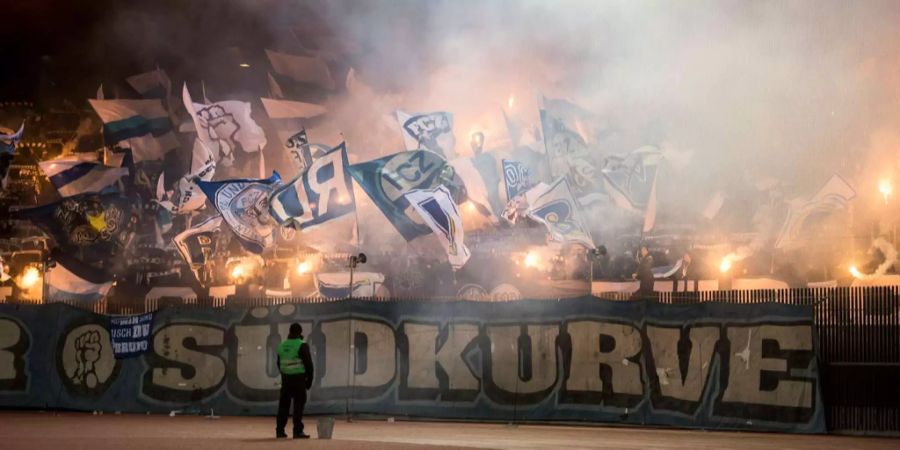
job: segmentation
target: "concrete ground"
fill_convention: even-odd
[[[900,449],[900,439],[673,430],[617,427],[525,426],[510,427],[498,424],[364,421],[336,421],[333,440],[274,440],[274,419],[262,417],[224,417],[213,420],[195,416],[133,415],[109,415],[95,416],[87,413],[17,412],[0,412],[0,449],[51,449],[55,450],[102,449],[128,450],[181,448],[195,450],[216,450],[268,448],[349,449],[428,449],[471,448],[550,449],[600,448],[607,449],[756,449],[763,450]],[[306,418],[307,430],[315,439],[316,418]]]

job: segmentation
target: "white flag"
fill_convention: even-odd
[[[183,90],[183,101],[186,109],[191,114],[198,137],[210,152],[216,162],[220,162],[226,166],[230,166],[234,158],[234,152],[238,146],[245,152],[255,152],[266,145],[266,139],[263,129],[257,125],[251,116],[251,106],[249,102],[235,101],[221,101],[205,105],[192,102],[190,94],[185,83]]]
[[[409,191],[404,195],[410,204],[419,214],[443,244],[448,255],[449,261],[454,270],[461,268],[468,260],[471,253],[464,243],[464,235],[462,219],[457,207],[448,189],[444,186],[439,186],[433,189],[423,190],[418,189]]]
[[[328,111],[324,106],[316,104],[294,101],[266,98],[260,98],[268,116],[272,119],[312,118],[324,114]]]

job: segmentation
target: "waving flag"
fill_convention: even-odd
[[[182,96],[185,107],[192,117],[198,137],[213,156],[214,161],[220,162],[225,166],[230,166],[234,158],[234,153],[239,146],[245,152],[255,152],[266,145],[267,141],[263,129],[257,125],[251,116],[251,106],[249,102],[235,101],[224,101],[207,104],[201,104],[193,103],[189,92],[185,83]]]
[[[18,211],[16,216],[21,219],[29,220],[52,236],[63,248],[82,247],[90,247],[110,253],[117,248],[117,244],[125,240],[126,232],[131,229],[132,203],[117,194],[82,194],[76,196],[68,197],[58,202]]]
[[[200,280],[199,270],[204,267],[211,258],[215,250],[215,245],[217,241],[217,237],[222,221],[222,216],[215,216],[207,219],[175,236],[173,241],[180,254],[191,269],[197,279]]]
[[[447,252],[449,261],[454,270],[461,268],[469,259],[470,253],[464,242],[464,234],[461,216],[449,191],[444,185],[428,190],[412,190],[406,193],[405,197],[443,244]]]
[[[624,209],[634,211],[643,211],[649,203],[657,175],[661,155],[659,150],[652,146],[644,146],[623,156],[610,156],[606,158],[601,173],[601,177],[605,190],[614,204]]]
[[[113,285],[112,277],[103,271],[90,266],[76,259],[61,252],[53,253],[52,259],[56,262],[54,266],[49,269],[45,275],[45,282],[47,286],[47,300],[52,301],[74,300],[91,301],[99,300],[106,296]]]
[[[531,187],[531,183],[529,171],[522,163],[515,161],[503,159],[502,162],[504,177],[508,202],[526,191]]]
[[[583,245],[589,248],[594,248],[594,244],[588,230],[581,219],[577,204],[573,197],[567,178],[561,176],[553,184],[546,188],[541,185],[532,189],[542,189],[538,192],[529,191],[529,194],[534,194],[534,201],[530,201],[528,212],[529,217],[545,225],[552,239],[564,243],[575,243]]]
[[[337,272],[333,273],[318,273],[315,277],[315,283],[320,296],[328,298],[347,298],[350,294],[350,274],[347,272]],[[353,279],[352,293],[354,297],[373,297],[384,282],[385,278],[383,274],[371,272],[354,272]]]
[[[123,176],[128,175],[129,171],[127,167],[108,167],[96,161],[96,154],[91,153],[86,155],[80,155],[68,156],[46,161],[41,161],[37,164],[64,198],[79,194],[99,192]]]
[[[551,175],[555,177],[566,176],[570,178],[574,194],[584,205],[598,200],[602,198],[603,185],[598,181],[598,169],[587,144],[583,137],[575,131],[560,117],[542,108],[540,114],[546,153]]]
[[[16,151],[16,146],[22,138],[24,133],[24,121],[16,133],[8,134],[0,133],[0,154],[5,154],[14,155]]]
[[[175,185],[174,190],[167,194],[164,173],[160,173],[157,189],[157,197],[159,205],[173,214],[182,214],[203,208],[206,198],[201,192],[198,181],[211,181],[215,174],[216,165],[211,156],[198,138],[194,143],[191,166],[191,171],[179,179]]]
[[[323,106],[318,104],[295,101],[267,98],[260,98],[264,108],[269,118],[274,119],[292,119],[296,118],[303,119],[307,119],[316,117],[325,114],[328,110]]]
[[[275,171],[272,176],[267,179],[241,179],[221,181],[196,181],[215,208],[221,213],[222,217],[238,238],[244,248],[251,252],[259,254],[267,247],[273,243],[272,231],[274,223],[268,211],[268,199],[274,188],[282,179]]]
[[[482,153],[470,158],[458,158],[450,162],[457,175],[465,187],[467,197],[483,215],[495,222],[498,213],[503,210],[504,204],[500,198],[500,177],[498,173],[497,162],[492,154]]]
[[[453,177],[453,169],[438,154],[423,150],[398,153],[374,160],[349,166],[350,173],[381,211],[407,241],[429,233],[430,229],[413,218],[416,213],[409,210],[410,204],[404,195],[412,189],[429,189],[450,182]]]
[[[276,74],[290,79],[296,82],[308,84],[322,89],[331,90],[335,89],[335,83],[330,71],[325,61],[317,57],[292,55],[273,51],[266,49],[266,54]]]
[[[355,203],[351,179],[348,172],[348,159],[345,144],[342,143],[324,155],[313,161],[306,171],[288,183],[275,189],[269,197],[269,211],[273,219],[282,226],[294,223],[300,230],[311,228],[354,211]]]
[[[158,68],[147,72],[135,75],[126,78],[127,83],[144,98],[156,98],[165,99],[171,94],[172,88],[172,83],[164,70]]]
[[[132,149],[135,162],[162,159],[166,152],[177,147],[178,143],[173,132],[169,117],[160,100],[155,99],[133,100],[101,100],[89,99],[89,102],[104,124],[103,131],[105,144],[112,145],[123,141]]]
[[[835,173],[824,186],[808,201],[796,200],[794,201],[776,240],[775,249],[781,249],[795,247],[802,243],[801,236],[817,221],[835,212],[846,208],[849,201],[856,197],[856,192],[848,182]]]
[[[453,133],[453,115],[447,112],[439,112],[411,114],[398,110],[396,114],[407,150],[425,149],[439,154],[449,160],[455,157],[455,137]]]

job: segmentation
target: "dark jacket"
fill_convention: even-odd
[[[641,294],[652,294],[654,291],[654,275],[652,271],[653,263],[653,257],[649,255],[639,259],[639,264],[637,272],[637,277],[640,283],[639,292]]]

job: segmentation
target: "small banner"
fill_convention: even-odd
[[[114,317],[110,317],[109,330],[113,353],[116,359],[123,359],[141,355],[149,350],[150,346],[150,337],[153,326],[153,313]]]

